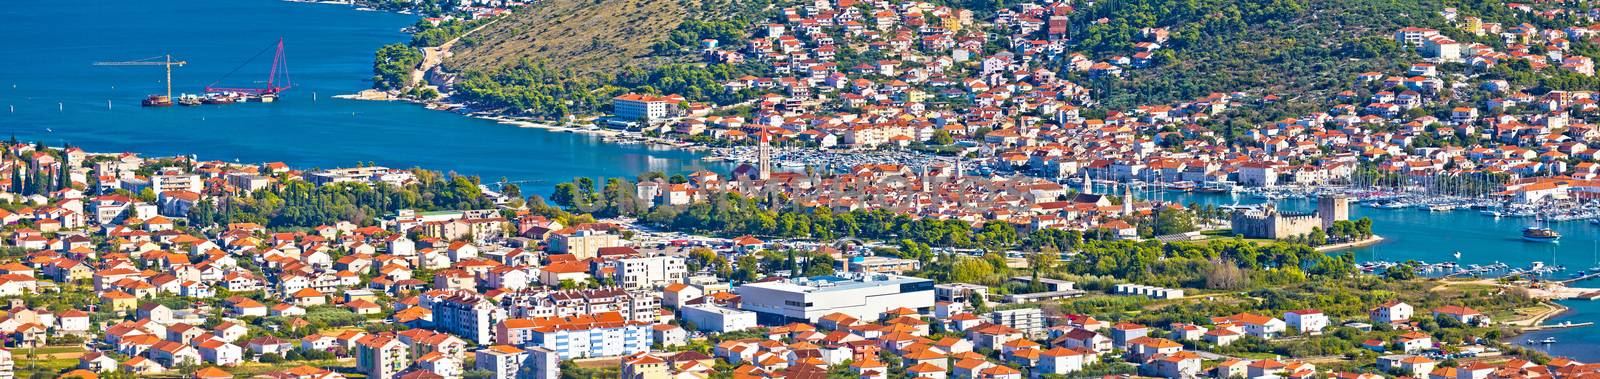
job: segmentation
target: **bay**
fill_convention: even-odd
[[[283,161],[297,168],[331,168],[367,162],[398,168],[419,167],[481,176],[487,181],[509,180],[523,183],[524,193],[547,194],[554,183],[580,176],[632,176],[651,170],[678,172],[725,166],[701,162],[701,154],[674,149],[604,143],[595,136],[509,126],[403,103],[334,99],[333,95],[353,93],[370,86],[372,54],[381,45],[410,40],[400,29],[414,23],[418,16],[353,10],[350,6],[263,0],[192,1],[173,0],[90,0],[69,5],[52,2],[17,2],[0,8],[0,34],[9,37],[5,63],[0,63],[0,139],[14,135],[23,140],[41,140],[52,145],[68,143],[96,152],[134,152],[150,155],[197,155],[200,159],[251,162]],[[133,60],[170,54],[189,63],[173,70],[173,93],[201,93],[206,85],[261,86],[269,72],[273,44],[284,39],[292,87],[276,104],[248,103],[191,107],[145,108],[138,105],[146,95],[164,91],[162,66],[96,67],[92,62]]]

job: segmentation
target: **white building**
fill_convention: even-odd
[[[474,293],[463,291],[454,291],[443,297],[422,296],[422,303],[424,307],[432,310],[434,321],[439,330],[458,335],[470,341],[480,344],[492,343],[494,336],[494,326],[506,318],[506,312],[494,303]]]
[[[712,332],[723,332],[740,331],[757,327],[757,316],[755,312],[732,309],[715,305],[703,304],[686,306],[680,308],[683,320],[693,324],[697,330]]]
[[[1321,334],[1322,330],[1328,326],[1329,320],[1326,315],[1317,310],[1310,309],[1285,312],[1284,319],[1290,329],[1303,334]]]
[[[626,321],[620,313],[608,312],[589,316],[582,316],[567,318],[547,318],[535,319],[534,322],[547,327],[531,329],[528,340],[523,341],[523,346],[536,346],[551,350],[561,360],[580,358],[613,357],[648,351],[652,342],[652,331],[648,323]]]
[[[1371,320],[1378,323],[1396,323],[1408,321],[1412,317],[1414,310],[1412,306],[1406,303],[1398,301],[1390,301],[1382,304],[1370,312]]]
[[[494,345],[475,352],[476,359],[475,368],[493,373],[492,378],[497,379],[555,379],[559,377],[559,362],[553,351],[539,347],[529,347],[524,349],[506,345]]]
[[[675,95],[659,96],[631,93],[614,97],[612,103],[616,120],[623,122],[641,122],[647,124],[659,122],[671,116],[678,107],[679,103],[685,101],[683,97]]]
[[[1278,174],[1274,165],[1270,163],[1265,163],[1251,162],[1240,166],[1237,174],[1239,183],[1245,186],[1256,187],[1271,187],[1277,185]]]
[[[169,191],[186,191],[198,193],[203,191],[203,184],[199,175],[193,174],[167,174],[165,175],[154,175],[151,179],[151,185],[154,191],[158,194]]]
[[[764,325],[780,325],[792,322],[815,322],[825,315],[838,312],[863,320],[877,319],[884,311],[903,307],[929,313],[935,304],[933,281],[926,279],[885,274],[852,275],[853,279],[836,276],[824,276],[745,284],[736,289],[742,300],[742,309],[757,312],[759,322]]]
[[[625,257],[608,260],[604,264],[613,268],[615,273],[614,280],[619,286],[630,290],[647,289],[659,287],[674,283],[682,283],[688,274],[687,266],[683,257],[663,255],[656,256],[635,256]]]
[[[1041,336],[1045,331],[1047,326],[1043,310],[1038,308],[1022,308],[1020,309],[993,311],[988,314],[989,322],[994,324],[1007,326],[1022,332],[1030,336]]]

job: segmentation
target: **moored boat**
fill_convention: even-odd
[[[236,102],[235,96],[227,94],[209,94],[204,100],[205,104],[231,104]]]
[[[1522,238],[1525,240],[1535,242],[1556,242],[1561,238],[1561,234],[1551,229],[1542,227],[1529,227],[1522,230]]]
[[[141,105],[147,107],[165,107],[175,105],[170,96],[160,95],[150,95],[141,102]]]

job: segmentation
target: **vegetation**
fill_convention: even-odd
[[[1072,21],[1077,50],[1087,51],[1093,57],[1130,54],[1144,28],[1167,27],[1171,37],[1163,46],[1172,55],[1162,58],[1158,53],[1156,67],[1126,71],[1128,77],[1087,81],[1108,106],[1119,107],[1194,99],[1213,92],[1252,91],[1280,94],[1304,104],[1319,104],[1360,72],[1397,69],[1417,57],[1384,37],[1405,26],[1442,27],[1444,22],[1436,10],[1444,7],[1433,0],[1362,1],[1358,0],[1309,1],[1301,0],[1121,0],[1097,2],[1074,13]]]
[[[420,21],[413,26],[416,30],[412,37],[411,46],[418,47],[434,47],[439,46],[469,31],[490,21],[492,19],[479,19],[468,21],[453,19],[435,25],[425,20]]]
[[[423,60],[423,54],[415,48],[402,44],[396,43],[387,45],[379,49],[376,53],[373,70],[373,76],[374,88],[382,90],[397,90],[403,88],[409,83],[413,69]]]
[[[744,99],[746,95],[724,91],[721,83],[745,73],[745,68],[729,65],[700,66],[681,64],[669,64],[648,69],[634,68],[621,69],[614,74],[582,74],[565,62],[558,66],[539,60],[526,59],[490,73],[475,71],[466,73],[455,86],[457,97],[484,107],[502,109],[517,114],[555,118],[569,115],[594,113],[608,107],[612,97],[628,92],[659,94],[680,94],[692,101],[714,101],[720,103],[730,103]]]
[[[342,183],[319,186],[301,180],[292,180],[272,188],[259,190],[247,196],[227,197],[220,203],[207,199],[196,205],[187,216],[191,226],[202,227],[231,223],[249,222],[275,228],[304,227],[333,224],[341,220],[362,225],[373,225],[378,217],[401,209],[431,210],[492,208],[494,203],[483,195],[478,178],[451,174],[445,177],[436,172],[418,169],[411,172],[417,177],[417,183],[401,187],[388,184]]]
[[[991,222],[975,225],[965,221],[916,218],[879,209],[837,212],[825,207],[808,208],[789,204],[773,193],[764,201],[734,193],[711,194],[707,201],[683,206],[646,206],[636,198],[633,182],[619,178],[608,179],[601,189],[593,179],[581,178],[557,185],[551,201],[567,211],[589,213],[602,217],[623,216],[638,217],[644,223],[680,231],[728,236],[753,235],[824,240],[855,238],[882,241],[898,241],[898,248],[884,253],[921,261],[924,269],[918,274],[943,281],[997,284],[1005,278],[1008,265],[1006,258],[993,252],[1021,249],[1035,251],[1027,261],[1030,275],[1072,274],[1115,277],[1138,283],[1175,287],[1235,289],[1306,282],[1310,278],[1343,278],[1355,273],[1353,255],[1332,256],[1318,252],[1305,244],[1275,243],[1263,245],[1239,239],[1212,240],[1204,243],[1113,240],[1104,233],[1046,229],[1027,234],[1006,222]],[[776,269],[797,269],[806,271],[782,255],[764,262],[720,261],[712,253],[691,261],[691,267],[708,267],[725,274],[748,269],[750,274]],[[1193,228],[1193,211],[1173,208],[1155,217],[1157,229],[1175,231]],[[951,248],[975,251],[977,256],[950,254]],[[1338,230],[1361,230],[1353,223]],[[935,253],[934,247],[943,249],[945,253]],[[1055,258],[1065,252],[1066,259]]]
[[[462,46],[445,65],[450,71],[491,73],[529,61],[561,62],[562,70],[568,70],[577,78],[650,62],[652,47],[674,29],[689,14],[683,1],[617,0],[581,1],[575,0],[538,1],[532,5],[515,10],[506,18],[474,34],[472,43]]]

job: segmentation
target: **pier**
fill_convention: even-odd
[[[1522,329],[1522,331],[1527,332],[1570,328],[1585,327],[1594,325],[1594,322],[1583,322],[1581,323],[1564,323],[1545,325],[1532,326]]]
[[[1559,284],[1566,285],[1598,277],[1600,277],[1600,271],[1586,274],[1585,275],[1561,281],[1558,282]],[[1597,293],[1600,293],[1598,290]]]

